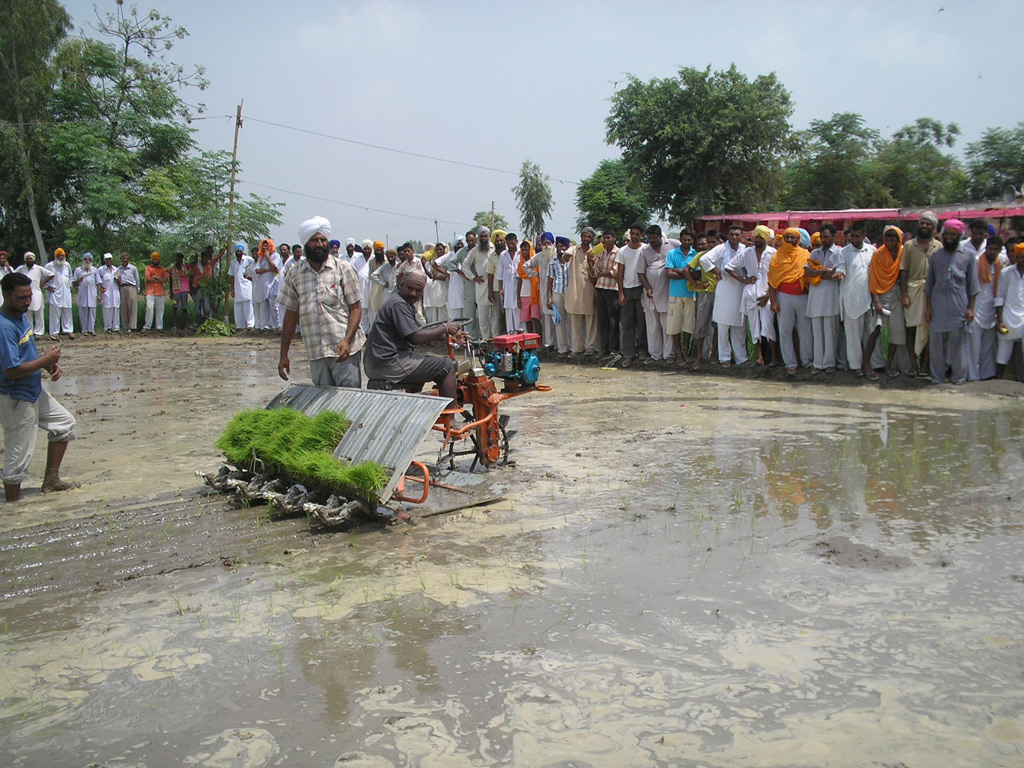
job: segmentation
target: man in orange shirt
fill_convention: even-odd
[[[143,331],[153,330],[154,318],[156,322],[156,330],[162,333],[163,327],[164,308],[166,299],[168,276],[167,270],[161,266],[161,255],[155,251],[151,255],[151,264],[146,267],[145,274],[146,316]]]

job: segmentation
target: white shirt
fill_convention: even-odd
[[[806,316],[810,318],[819,317],[830,317],[840,314],[840,281],[822,279],[818,285],[810,284],[807,305]],[[838,265],[840,258],[840,250],[834,243],[826,254],[821,247],[815,249],[811,254],[811,258],[827,268],[835,269]]]
[[[988,283],[979,281],[979,291],[975,299],[974,311],[975,315],[974,322],[979,328],[986,329],[994,328],[996,323],[995,295],[993,289],[996,263],[1002,262],[1002,271],[1000,277],[1000,283],[1010,267],[1009,260],[1003,253],[998,256],[996,262],[989,264],[984,252],[978,258],[977,263],[987,265],[992,279]]]
[[[637,268],[642,250],[646,244],[641,244],[640,248],[633,249],[628,243],[619,248],[616,258],[616,263],[623,265],[622,289],[639,287],[640,283]]]
[[[235,304],[252,300],[253,292],[252,273],[255,263],[254,259],[247,255],[243,255],[240,262],[237,257],[231,259],[228,274],[234,279],[234,298]]]
[[[66,260],[62,262],[55,259],[47,264],[45,268],[54,274],[54,278],[45,287],[50,292],[49,301],[51,305],[63,308],[70,308],[72,304],[72,294],[71,285],[73,270],[70,264]]]
[[[742,307],[744,285],[727,272],[725,267],[738,257],[744,248],[739,245],[736,251],[732,249],[729,243],[724,242],[705,252],[700,258],[701,271],[711,272],[716,267],[721,273],[721,278],[716,285],[714,307],[712,313],[713,320],[720,325],[733,326],[743,326]]]
[[[117,273],[117,268],[112,265],[109,270],[104,264],[97,271],[96,280],[98,285],[102,285],[104,292],[101,300],[103,308],[118,308],[120,305],[120,293],[119,288],[115,280]]]
[[[1011,336],[1019,338],[1019,334],[1024,327],[1024,278],[1015,264],[1002,270],[997,294],[994,302],[996,306],[1002,306],[1002,322],[1011,332]]]
[[[465,307],[464,298],[464,290],[465,280],[459,275],[449,269],[449,264],[456,258],[456,252],[449,251],[437,259],[437,266],[442,268],[449,272],[448,289],[448,306],[453,309],[461,310]]]
[[[37,264],[33,264],[32,268],[28,269],[24,264],[14,270],[18,273],[27,275],[32,283],[32,297],[29,309],[31,311],[39,311],[43,306],[43,297],[40,285],[41,281],[47,276],[54,274],[49,270]]]
[[[272,266],[277,268],[277,272],[271,271],[257,275],[253,272],[254,278],[253,295],[255,302],[262,302],[270,300],[277,296],[280,283],[281,263],[279,254],[275,251],[268,256],[260,256],[253,268],[265,269]]]
[[[87,270],[84,266],[76,269],[74,273],[74,280],[78,285],[77,305],[80,307],[96,307],[98,288],[96,280],[99,271],[90,266]]]
[[[856,249],[852,244],[848,244],[841,249],[837,267],[837,273],[842,273],[844,277],[840,289],[842,316],[846,319],[857,319],[870,310],[871,304],[869,285],[869,269],[871,258],[875,248],[865,240],[860,250]]]

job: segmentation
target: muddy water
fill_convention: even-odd
[[[1021,560],[1024,400],[967,388],[899,391],[547,366],[543,375],[555,391],[510,402],[516,467],[492,472],[504,501],[399,529],[323,533],[203,494],[190,472],[215,465],[214,436],[236,408],[263,404],[280,389],[273,341],[144,340],[68,347],[68,378],[52,389],[81,415],[81,439],[68,453],[68,474],[85,481],[83,489],[58,497],[31,495],[2,516],[0,747],[11,765],[639,766],[1020,765],[1024,760],[1024,565]]]

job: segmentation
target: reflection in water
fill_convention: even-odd
[[[4,722],[20,721],[21,735],[0,737],[0,745],[32,760],[44,735],[75,745],[108,738],[111,746],[88,752],[91,761],[125,760],[143,734],[162,734],[145,750],[148,764],[178,764],[207,738],[255,727],[281,764],[571,766],[1020,765],[1024,756],[1024,693],[1020,685],[1024,576],[1020,564],[1024,412],[1017,402],[933,391],[907,394],[670,377],[585,373],[558,381],[548,398],[510,400],[519,466],[493,474],[509,488],[506,502],[387,533],[322,538],[318,548],[226,575],[214,568],[150,579],[146,590],[132,585],[61,607],[83,617],[68,633],[1,638],[11,680],[37,698],[9,703]],[[115,716],[133,710],[130,733],[116,730]],[[160,693],[158,712],[135,706]]]

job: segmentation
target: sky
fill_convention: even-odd
[[[281,225],[268,234],[277,242],[295,242],[299,223],[317,214],[331,219],[334,237],[385,240],[392,248],[407,240],[452,239],[472,226],[474,213],[494,207],[518,230],[520,223],[513,188],[524,160],[534,161],[549,178],[555,205],[547,227],[557,235],[575,231],[577,183],[619,152],[604,141],[611,96],[631,75],[643,81],[676,76],[680,67],[727,69],[733,62],[748,79],[774,71],[794,99],[793,127],[798,130],[838,112],[855,111],[885,137],[921,116],[960,124],[959,153],[991,126],[1011,127],[1024,120],[1024,103],[1018,97],[1022,62],[1017,32],[1024,27],[1024,1],[1008,0],[980,2],[893,0],[686,3],[682,1],[561,0],[505,2],[306,0],[138,0],[140,12],[153,7],[190,32],[168,55],[176,64],[205,66],[210,87],[181,93],[186,103],[206,106],[194,134],[201,149],[232,149],[235,108],[244,99],[239,146],[242,195],[257,194],[283,204]],[[77,30],[115,7],[114,0],[64,0]],[[701,119],[690,115],[666,115],[666,119]]]

